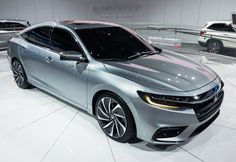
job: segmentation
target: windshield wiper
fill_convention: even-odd
[[[151,55],[158,54],[161,52],[155,51],[143,51],[145,52],[141,52],[137,53],[134,55],[128,57],[129,61],[131,59],[139,58],[138,57],[142,56],[146,56]]]
[[[142,51],[144,52],[139,52],[134,55],[130,56],[127,58],[121,58],[123,59],[117,58],[108,58],[100,59],[98,60],[105,61],[125,61],[137,58],[141,56],[147,56],[161,53],[161,51]]]

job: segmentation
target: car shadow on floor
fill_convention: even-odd
[[[177,149],[178,148],[180,147],[177,145],[155,145],[150,143],[144,142],[146,141],[142,141],[134,144],[131,144],[131,146],[139,149],[145,151],[152,152],[157,151],[155,152],[160,152],[173,151]]]

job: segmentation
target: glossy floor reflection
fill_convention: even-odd
[[[48,162],[83,161],[89,162],[96,161],[110,162],[114,161],[119,162],[123,162],[127,161],[132,162],[140,161],[141,162],[158,161],[169,162],[182,161],[193,162],[198,161],[215,162],[230,161],[234,162],[236,158],[235,150],[236,144],[236,75],[236,61],[218,56],[204,55],[188,55],[198,61],[201,61],[216,71],[222,78],[225,83],[225,98],[221,110],[221,114],[215,122],[203,132],[188,142],[182,145],[165,147],[163,146],[154,146],[145,142],[141,142],[134,144],[121,144],[107,138],[100,129],[95,119],[86,113],[67,104],[37,89],[23,90],[18,88],[15,83],[8,65],[5,52],[0,52],[0,99],[1,103],[0,108],[0,162],[29,162],[44,161]]]

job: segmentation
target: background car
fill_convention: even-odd
[[[210,21],[212,22],[207,22],[205,26],[201,29],[200,36],[198,40],[199,44],[200,45],[207,48],[207,51],[213,53],[218,53],[224,48],[236,48],[236,34],[235,30],[232,26],[232,22],[230,21]]]
[[[15,20],[3,19],[5,20],[0,20],[0,50],[2,50],[6,49],[8,44],[8,40],[12,37],[17,33],[22,30],[30,26],[30,23],[28,21],[22,20]]]
[[[137,137],[148,142],[156,144],[174,144],[183,142],[204,130],[208,126],[216,119],[219,113],[224,94],[223,87],[223,83],[217,74],[205,66],[177,53],[171,52],[167,52],[152,46],[131,30],[116,24],[102,22],[84,21],[68,21],[64,22],[50,22],[36,25],[26,29],[10,40],[8,51],[8,57],[13,73],[17,85],[22,88],[28,88],[33,85],[58,97],[80,108],[85,110],[96,117],[101,128],[108,137],[120,142],[127,142]]]

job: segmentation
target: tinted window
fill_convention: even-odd
[[[231,26],[233,25],[227,25],[226,30],[226,31],[235,32],[235,29]]]
[[[154,50],[149,48],[143,41],[124,29],[119,27],[93,27],[95,28],[84,29],[80,29],[76,30],[76,32],[79,36],[87,48],[93,58],[97,59],[126,59],[130,56],[134,55],[141,52],[149,51]]]
[[[6,27],[10,29],[8,30],[21,30],[26,28],[26,26],[22,24],[13,22],[8,22],[7,24],[6,22]]]
[[[50,38],[51,27],[41,27],[34,29],[22,34],[21,36],[26,40],[29,42],[34,44],[37,45],[45,47],[48,47],[49,46],[49,42]]]
[[[75,39],[72,35],[72,34],[67,31],[63,29],[58,28],[54,28],[51,40],[51,48],[55,51],[59,52],[70,51],[76,51],[82,53],[82,52],[79,45],[78,44],[75,40]]]
[[[6,26],[7,25],[3,22],[0,22],[0,30],[5,30]]]
[[[15,30],[22,30],[26,28],[27,26],[24,25],[20,23],[12,22],[1,22],[0,25],[0,29],[8,31]]]
[[[29,32],[26,32],[22,34],[21,33],[21,37],[22,37],[27,41],[29,41],[29,35],[31,31],[27,31]]]
[[[207,28],[210,29],[220,31],[234,31],[232,26],[230,25],[228,25],[224,23],[215,23],[217,24],[213,24],[209,27]]]
[[[17,29],[21,30],[26,28],[27,26],[19,23],[15,23],[14,26],[15,29],[17,30]]]

